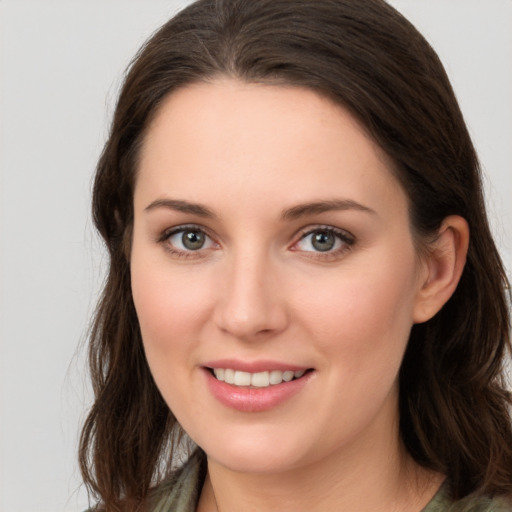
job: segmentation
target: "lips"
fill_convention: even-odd
[[[279,363],[265,362],[251,363],[224,360],[209,363],[203,367],[207,380],[208,387],[215,398],[223,405],[236,410],[246,412],[260,412],[269,410],[287,401],[302,390],[315,372],[310,368],[294,366]]]

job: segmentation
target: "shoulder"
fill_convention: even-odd
[[[194,512],[197,504],[206,473],[206,461],[203,453],[198,449],[181,468],[176,471],[166,480],[151,492],[149,512],[172,512],[178,510],[184,512]]]
[[[206,458],[201,450],[197,449],[183,465],[174,471],[163,481],[157,486],[150,491],[147,501],[143,506],[141,510],[145,512],[195,512],[197,504],[206,473]],[[104,508],[96,505],[83,512],[105,512]]]
[[[500,497],[492,498],[484,496],[468,496],[460,500],[455,501],[450,498],[448,490],[448,484],[445,483],[427,506],[421,512],[512,512],[512,501]]]
[[[509,501],[502,498],[490,498],[484,497],[472,498],[470,497],[453,504],[452,507],[448,509],[451,512],[512,512],[512,501]]]

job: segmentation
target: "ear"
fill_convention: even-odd
[[[427,256],[422,258],[422,268],[420,274],[420,285],[416,298],[413,314],[414,323],[422,323],[433,317],[451,297],[457,286],[465,265],[469,241],[469,228],[465,219],[459,216],[448,216],[443,222],[434,241],[429,244]]]

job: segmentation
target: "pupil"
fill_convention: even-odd
[[[200,232],[196,231],[186,231],[182,236],[182,242],[185,247],[190,250],[197,250],[201,248],[204,244],[204,234]]]
[[[312,240],[312,244],[315,249],[319,251],[324,252],[330,250],[334,247],[335,243],[335,239],[334,234],[330,232],[323,231],[315,233]]]

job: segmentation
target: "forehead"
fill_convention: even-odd
[[[299,202],[334,195],[351,195],[350,199],[377,202],[394,201],[396,193],[403,199],[404,194],[392,171],[392,163],[347,110],[310,90],[298,87],[242,83],[236,80],[225,79],[206,83],[193,84],[173,92],[164,101],[148,129],[141,153],[135,194],[186,194],[187,198],[203,202],[215,199],[214,183],[224,183],[224,197],[244,197],[247,193],[264,195],[269,203],[276,193],[281,201]]]

